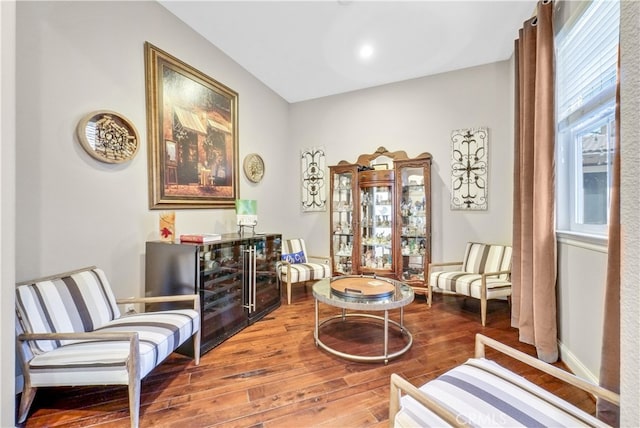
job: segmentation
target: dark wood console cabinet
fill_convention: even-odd
[[[146,296],[170,295],[199,293],[201,305],[201,354],[210,350],[229,337],[262,318],[281,305],[281,295],[276,273],[276,263],[281,257],[281,234],[254,235],[244,238],[236,234],[222,235],[222,240],[204,244],[178,243],[151,241],[146,243],[145,280]],[[167,309],[167,303],[163,307],[148,305],[146,310]],[[189,343],[180,348],[180,352],[189,354]]]

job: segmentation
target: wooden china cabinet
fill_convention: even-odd
[[[425,287],[425,274],[431,258],[431,185],[430,178],[431,156],[428,152],[410,159],[404,151],[389,152],[382,146],[376,152],[359,156],[355,163],[342,161],[337,165],[330,167],[330,248],[334,275],[375,275],[393,278],[408,283],[418,290]]]

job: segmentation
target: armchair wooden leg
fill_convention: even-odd
[[[201,329],[199,329],[197,333],[193,336],[194,354],[195,365],[199,365],[200,360],[200,356],[201,334]]]
[[[291,283],[288,277],[287,284],[287,302],[289,306],[291,303]]]
[[[487,301],[487,291],[486,276],[483,274],[481,278],[481,291],[480,295],[481,305],[481,318],[482,326],[484,327],[486,323]]]
[[[132,428],[138,428],[139,424],[140,391],[141,390],[140,369],[139,339],[137,333],[130,341],[130,350],[128,364],[128,375],[129,379],[128,388],[129,400],[130,422]]]
[[[20,402],[18,417],[18,422],[23,423],[26,419],[28,415],[30,408],[36,394],[37,388],[32,387],[25,382]]]
[[[139,425],[139,418],[140,396],[141,382],[139,378],[135,379],[131,379],[129,385],[128,389],[129,393],[129,405],[131,428],[137,428]]]

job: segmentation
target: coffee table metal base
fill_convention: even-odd
[[[346,309],[342,309],[342,313],[319,321],[319,303],[316,298],[315,305],[315,322],[314,337],[316,346],[317,346],[332,354],[345,359],[358,362],[379,362],[383,361],[385,365],[392,359],[399,357],[408,351],[411,347],[413,342],[413,338],[411,334],[403,325],[403,307],[400,308],[400,323],[389,319],[388,310],[384,310],[384,317],[363,313],[346,313]],[[369,318],[383,322],[384,335],[382,355],[359,355],[342,352],[325,344],[320,338],[320,328],[324,325],[334,320],[339,319],[346,323],[348,318]],[[388,339],[390,324],[398,328],[401,335],[405,336],[407,343],[402,349],[392,353],[388,353]]]

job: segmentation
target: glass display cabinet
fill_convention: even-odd
[[[330,180],[331,184],[330,211],[331,254],[334,275],[375,275],[393,278],[408,283],[418,292],[426,290],[425,279],[426,271],[431,258],[431,201],[430,178],[431,156],[428,152],[410,159],[404,151],[389,152],[382,146],[376,152],[359,156],[355,164],[342,161],[337,165],[330,167]]]
[[[356,197],[356,188],[358,168],[354,165],[330,167],[330,175],[331,235],[330,252],[332,259],[333,273],[338,276],[353,274],[354,242],[354,233],[355,227],[354,208],[358,203]]]
[[[394,245],[395,201],[393,174],[392,170],[373,170],[359,172],[358,180],[360,195],[360,206],[358,234],[360,262],[360,268],[358,273],[368,275],[379,275],[389,277],[395,277]]]
[[[399,160],[395,161],[396,179],[396,185],[399,190],[396,201],[398,208],[397,213],[398,233],[400,249],[397,253],[397,263],[400,270],[400,280],[419,288],[424,287],[425,277],[431,257],[431,238],[430,169],[430,156],[424,156],[417,159]]]

